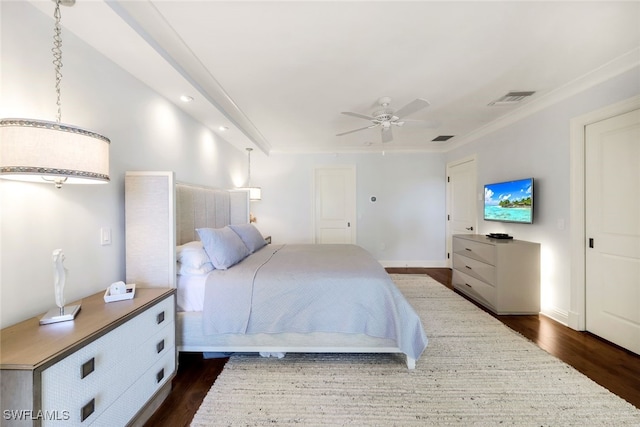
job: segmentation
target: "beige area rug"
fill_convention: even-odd
[[[403,358],[397,355],[339,354],[287,354],[284,359],[266,358],[251,355],[231,357],[195,415],[191,426],[236,426],[289,425],[312,426],[343,425],[368,426],[614,426],[640,426],[640,410],[592,381],[568,365],[552,356],[442,285],[425,276],[392,275],[395,282],[422,318],[430,343],[412,372],[407,370]]]

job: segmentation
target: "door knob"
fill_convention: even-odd
[[[473,226],[465,228],[466,230],[473,231]]]

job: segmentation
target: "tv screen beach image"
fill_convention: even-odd
[[[524,223],[532,223],[533,215],[533,179],[524,179],[513,181],[485,185],[484,192],[484,220]]]

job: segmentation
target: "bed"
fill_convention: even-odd
[[[408,369],[413,368],[428,343],[420,319],[379,263],[365,250],[355,245],[268,245],[256,227],[248,223],[249,205],[247,192],[221,190],[176,183],[172,172],[128,172],[125,179],[126,260],[127,282],[143,286],[168,286],[177,288],[177,346],[179,351],[214,353],[257,352],[266,356],[282,356],[287,353],[395,353],[405,355]]]

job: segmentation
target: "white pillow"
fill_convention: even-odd
[[[234,265],[242,260],[249,255],[249,250],[237,234],[232,229],[228,227],[215,229],[213,228],[206,228],[196,229],[201,241],[208,256],[213,265],[217,269],[226,269]]]
[[[229,227],[240,237],[243,242],[247,247],[250,253],[252,253],[261,248],[265,246],[267,243],[264,238],[259,231],[253,224],[249,223],[248,224],[230,225]]]
[[[209,262],[201,267],[197,268],[190,267],[181,263],[182,262],[177,262],[177,274],[180,275],[185,276],[204,275],[214,270],[213,263]]]
[[[179,275],[200,275],[205,274],[213,270],[214,267],[204,249],[202,242],[198,241],[193,241],[176,247],[177,270]]]

